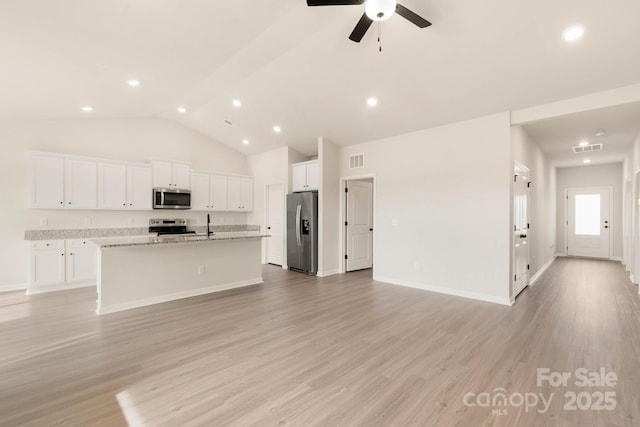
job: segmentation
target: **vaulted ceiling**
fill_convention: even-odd
[[[309,156],[315,153],[317,136],[323,135],[343,146],[512,109],[517,109],[640,82],[640,60],[636,44],[640,37],[640,2],[634,0],[583,1],[445,0],[402,0],[403,4],[430,20],[434,26],[421,30],[396,15],[381,25],[383,51],[378,53],[375,24],[358,45],[347,38],[362,14],[364,6],[307,7],[305,0],[120,0],[98,1],[76,0],[3,0],[0,4],[0,119],[31,118],[161,117],[178,121],[249,155],[288,144]],[[579,23],[587,30],[580,42],[568,43],[561,39],[564,28]],[[368,107],[365,100],[372,95],[380,101],[376,107]],[[138,88],[127,87],[126,80],[136,78],[142,83]],[[95,107],[91,114],[80,111],[83,104]],[[242,101],[240,109],[231,105],[232,98]],[[176,112],[178,105],[188,108],[186,115]],[[280,125],[283,131],[276,135],[272,125]]]

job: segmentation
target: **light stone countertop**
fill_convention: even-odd
[[[96,238],[90,240],[102,249],[107,248],[142,246],[177,244],[192,243],[209,242],[225,240],[251,239],[269,237],[271,235],[260,234],[260,231],[242,231],[240,232],[222,232],[209,236],[205,234],[183,235],[172,235],[158,236],[154,235],[140,236],[114,237]]]

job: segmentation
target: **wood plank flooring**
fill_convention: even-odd
[[[173,426],[398,426],[471,425],[532,426],[575,425],[640,426],[640,302],[637,291],[618,262],[562,258],[555,262],[534,287],[524,290],[513,308],[374,282],[367,271],[318,279],[269,266],[264,269],[265,284],[98,317],[94,313],[96,296],[92,288],[29,296],[19,292],[0,293],[0,424],[4,426],[128,425]],[[491,392],[500,387],[508,393],[556,393],[549,410],[541,414],[523,407],[506,406],[506,415],[492,414],[493,407],[466,406],[462,400],[467,393]],[[553,371],[573,371],[581,366],[593,372],[603,367],[616,373],[619,380],[614,388],[536,387],[536,368],[549,368]],[[615,391],[617,407],[613,411],[563,411],[566,391]]]

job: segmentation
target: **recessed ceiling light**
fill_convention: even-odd
[[[377,106],[378,102],[377,98],[371,97],[367,99],[367,104],[372,107]]]
[[[590,164],[591,162],[591,160],[589,159],[584,159],[583,162],[585,164]]]
[[[274,126],[273,127],[273,131],[277,133],[280,133],[281,131],[281,127],[276,125]]]
[[[236,107],[241,107],[242,105],[241,101],[237,99],[233,99],[235,100],[232,100],[232,104]]]
[[[247,139],[243,139],[242,142],[243,144],[247,145],[251,142]]]
[[[127,84],[131,87],[138,87],[140,85],[140,81],[133,79],[131,79],[127,81]]]
[[[94,107],[86,105],[88,106],[84,106],[80,109],[82,109],[82,111],[87,112],[92,112]]]
[[[577,25],[568,28],[564,31],[563,35],[563,39],[570,42],[575,41],[579,39],[583,36],[584,32],[584,28],[581,26]]]
[[[582,141],[578,144],[580,145],[578,146],[585,147],[589,145],[589,142],[585,140],[586,141]]]
[[[605,135],[606,131],[602,129],[598,129],[600,130],[597,130],[595,134],[597,137],[601,137]]]
[[[177,110],[179,113],[183,114],[187,113],[187,109],[184,107],[178,107]]]

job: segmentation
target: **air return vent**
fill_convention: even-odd
[[[575,154],[588,152],[601,151],[603,148],[603,144],[591,144],[593,145],[581,146],[572,146],[573,150]]]
[[[362,168],[364,167],[364,155],[365,154],[362,153],[358,154],[349,156],[349,169],[353,169]]]

